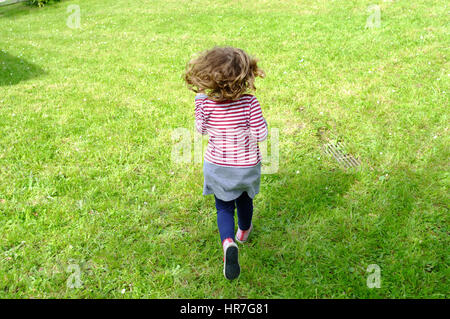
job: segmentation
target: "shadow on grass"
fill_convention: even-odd
[[[20,16],[30,14],[33,10],[34,12],[36,8],[29,5],[28,6],[26,2],[22,2],[18,3],[4,6],[0,6],[0,18],[13,18],[17,16]]]
[[[25,2],[21,2],[2,6],[0,6],[0,18],[13,18],[35,13],[39,12],[43,9],[48,7],[51,5],[55,6],[61,3],[60,1],[53,1],[47,4],[43,7],[42,8],[37,6],[38,5],[30,5],[26,0]]]
[[[0,50],[0,86],[14,85],[22,81],[37,77],[45,73],[43,69],[38,66],[23,59],[18,57],[13,56],[5,52]]]
[[[35,13],[37,12],[41,12],[41,10],[50,6],[57,6],[66,1],[60,0],[62,1],[52,1],[46,4],[45,6],[41,7],[34,5],[29,4],[28,1],[26,1],[15,3],[0,5],[0,18],[13,18]],[[10,1],[6,0],[6,4]]]
[[[264,181],[262,181],[266,188],[270,189],[270,193],[266,195],[265,201],[270,203],[271,210],[278,211],[290,212],[289,216],[296,218],[303,213],[313,213],[319,210],[335,208],[340,205],[340,199],[354,183],[356,178],[354,174],[350,174],[342,170],[334,170],[319,169],[306,173],[290,176],[281,175],[266,176]]]

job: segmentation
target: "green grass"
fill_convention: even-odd
[[[0,8],[0,219],[0,297],[25,298],[371,298],[446,298],[449,292],[448,209],[449,160],[448,101],[449,82],[448,7],[444,0],[352,1],[137,1],[133,0],[111,1],[67,1],[38,9],[17,5]],[[193,94],[186,89],[180,75],[192,54],[216,45],[237,45],[258,58],[268,77],[257,82],[257,94],[270,127],[279,129],[280,163],[278,173],[263,175],[261,190],[255,201],[254,233],[251,241],[240,249],[242,277],[230,283],[223,278],[221,253],[213,198],[201,196],[203,180],[201,163],[176,164],[171,160],[172,132],[181,126],[193,130]],[[322,152],[321,147],[327,140],[342,140],[363,163],[359,170],[345,170]],[[66,26],[68,4],[80,4],[81,29],[73,29]],[[367,29],[368,5],[379,3],[381,10],[381,28]],[[381,267],[381,288],[368,289],[366,282],[370,263]],[[67,288],[71,263],[80,266],[81,288]]]

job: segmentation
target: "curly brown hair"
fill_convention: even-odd
[[[212,99],[217,101],[232,100],[236,100],[250,90],[256,90],[254,83],[256,77],[265,77],[264,71],[258,68],[256,59],[251,57],[241,49],[232,47],[214,47],[213,49],[201,52],[199,56],[193,59],[187,63],[185,72],[183,77],[187,84],[189,89],[197,93],[204,92]]]

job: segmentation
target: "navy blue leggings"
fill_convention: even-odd
[[[253,200],[248,196],[247,192],[243,192],[237,199],[230,201],[223,201],[219,199],[215,196],[215,201],[217,212],[217,222],[219,230],[220,236],[222,242],[227,238],[232,238],[234,241],[234,231],[235,223],[234,221],[235,207],[237,207],[238,223],[240,230],[248,230],[251,224],[253,212]]]

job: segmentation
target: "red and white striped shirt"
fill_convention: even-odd
[[[248,94],[242,96],[239,100],[233,101],[230,100],[218,102],[210,99],[204,94],[198,94],[195,99],[195,122],[196,128],[202,135],[209,134],[209,140],[204,159],[211,163],[223,166],[240,167],[249,167],[254,166],[263,160],[257,143],[266,139],[268,132],[267,123],[262,114],[261,106],[255,96]]]

